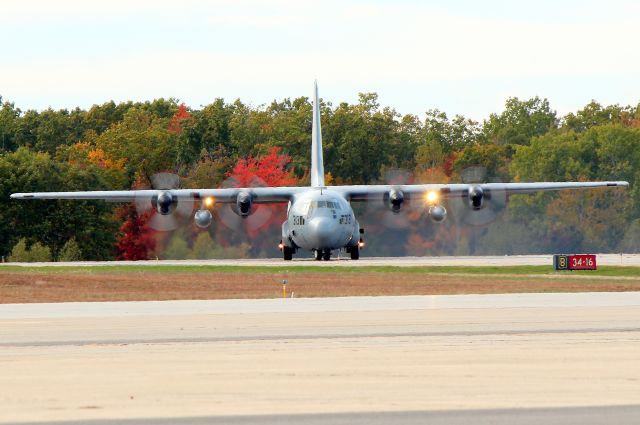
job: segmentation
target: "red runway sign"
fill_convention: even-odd
[[[596,259],[596,255],[586,254],[578,254],[576,255],[554,255],[554,265],[556,270],[597,270]]]

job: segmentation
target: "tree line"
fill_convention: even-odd
[[[640,142],[640,106],[601,105],[593,101],[577,112],[559,117],[546,99],[508,99],[503,110],[480,122],[431,109],[422,116],[400,114],[393,108],[380,106],[376,93],[362,93],[357,103],[321,104],[326,179],[329,184],[352,184],[507,181],[629,180],[630,190],[588,191],[538,194],[493,200],[492,207],[478,215],[456,201],[446,203],[450,219],[437,226],[427,219],[422,205],[408,205],[404,214],[397,218],[379,205],[355,205],[358,218],[367,231],[369,255],[430,255],[640,251]],[[68,257],[88,259],[141,258],[202,258],[222,256],[276,256],[284,210],[276,205],[261,228],[229,229],[217,218],[209,230],[198,230],[190,222],[172,232],[158,233],[147,227],[146,218],[130,206],[91,201],[9,201],[12,192],[87,190],[122,190],[149,187],[153,174],[167,171],[181,175],[180,187],[215,187],[246,182],[257,175],[268,184],[307,185],[309,180],[312,107],[309,98],[286,99],[255,107],[241,102],[218,99],[198,109],[182,105],[175,99],[158,99],[147,102],[108,102],[88,109],[25,111],[0,98],[0,255],[8,257],[16,246],[24,257],[34,245],[54,260]]]

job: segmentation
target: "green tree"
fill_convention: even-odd
[[[188,258],[189,249],[186,241],[184,235],[180,234],[174,234],[166,248],[162,253],[162,258],[165,259],[180,260]]]
[[[156,172],[176,169],[176,135],[168,131],[169,118],[159,118],[150,112],[135,108],[131,108],[126,112],[122,121],[112,126],[95,139],[95,146],[103,150],[111,158],[118,160],[122,159],[126,160],[126,169],[133,183],[136,176],[148,178]]]
[[[510,147],[491,144],[483,145],[468,145],[458,153],[454,162],[454,169],[460,176],[466,168],[475,167],[482,167],[484,176],[480,176],[484,182],[497,181],[505,181],[509,179],[507,164],[511,155],[511,151]]]
[[[50,248],[40,243],[36,243],[31,246],[29,253],[29,262],[48,262],[52,261],[52,257]]]
[[[26,240],[21,238],[11,251],[10,261],[15,262],[50,262],[52,258],[50,248],[39,243],[32,244],[30,248],[27,249]]]
[[[416,156],[415,160],[417,169],[420,171],[424,171],[442,166],[446,157],[444,150],[441,144],[435,141],[431,140],[419,145],[416,150]]]
[[[439,144],[446,154],[462,149],[467,146],[483,142],[481,128],[477,122],[466,118],[460,115],[456,115],[451,121],[445,113],[436,109],[431,109],[426,112],[425,121],[424,125],[419,135],[420,145],[425,144]]]
[[[353,106],[343,103],[338,106],[328,121],[323,127],[324,139],[328,140],[328,145],[325,169],[340,181],[364,184],[368,184],[380,179],[380,171],[383,165],[396,165],[390,154],[391,146],[399,143],[397,130],[399,126],[397,112],[389,108],[379,109],[376,93],[359,93],[359,104]]]
[[[70,262],[82,260],[82,254],[79,246],[75,239],[76,238],[70,238],[65,244],[62,248],[58,257],[58,261]]]
[[[548,100],[537,97],[524,101],[519,100],[516,96],[506,100],[505,109],[501,114],[491,114],[488,120],[485,121],[483,127],[483,136],[490,142],[502,145],[528,145],[533,137],[543,135],[547,133],[551,130],[557,128],[558,120],[555,111],[551,110]]]
[[[21,238],[15,245],[12,249],[10,254],[8,260],[12,262],[29,262],[30,258],[29,253],[26,246],[26,238]]]
[[[636,112],[636,108],[628,107],[622,107],[618,105],[611,105],[604,107],[593,100],[581,110],[574,114],[570,113],[565,116],[562,121],[562,129],[578,132],[583,132],[594,127],[609,124],[624,124],[633,119]]]
[[[112,215],[112,204],[99,201],[9,201],[0,208],[0,252],[5,253],[21,238],[26,238],[29,243],[42,242],[51,248],[55,257],[69,238],[75,237],[86,259],[113,259],[113,246],[117,226]],[[97,169],[91,168],[84,168],[57,162],[47,154],[34,152],[23,147],[14,152],[0,157],[0,199],[7,199],[12,192],[34,192],[54,190],[85,190],[109,187]]]
[[[40,116],[38,112],[34,110],[28,110],[22,114],[16,124],[14,136],[14,142],[17,147],[22,146],[35,147],[37,140],[37,132],[40,122]]]
[[[236,157],[258,156],[260,150],[266,143],[266,135],[261,128],[264,120],[268,118],[265,113],[258,110],[253,110],[250,106],[243,104],[240,100],[236,100],[233,104],[233,113],[230,118],[229,123],[230,136],[228,154]]]
[[[93,105],[87,112],[85,118],[85,129],[92,129],[97,134],[101,134],[111,127],[113,125],[123,120],[125,113],[134,106],[132,102],[120,103],[116,105],[114,101],[110,101],[100,105]]]
[[[312,122],[312,105],[307,97],[301,97],[294,100],[286,99],[280,102],[273,101],[267,108],[264,117],[264,123],[261,129],[266,138],[265,142],[268,148],[279,147],[283,153],[290,155],[293,159],[292,166],[297,176],[301,178],[310,167],[310,145]],[[269,149],[265,149],[260,154],[266,154]]]
[[[71,129],[70,125],[69,114],[67,110],[54,111],[50,108],[41,112],[39,118],[39,124],[36,130],[36,142],[34,146],[35,149],[42,152],[47,152],[53,156],[58,146],[70,144]]]
[[[14,103],[2,102],[2,98],[0,95],[0,103],[1,107],[0,112],[0,152],[15,150],[17,148],[15,135],[17,128],[19,118],[21,111],[15,107]]]
[[[199,233],[194,243],[190,257],[194,259],[205,259],[216,258],[212,255],[214,255],[215,245],[208,231],[204,231]]]

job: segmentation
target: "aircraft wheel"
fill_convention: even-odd
[[[356,246],[350,248],[350,256],[352,260],[358,260],[359,258],[359,248],[356,244]]]
[[[329,261],[331,256],[331,251],[326,249],[322,255],[323,260],[325,261]]]
[[[285,246],[283,248],[283,256],[286,261],[292,260],[293,256],[293,248],[292,248]]]
[[[322,260],[322,251],[320,250],[316,250],[314,251],[315,255],[315,260],[318,261]]]

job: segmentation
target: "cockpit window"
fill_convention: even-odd
[[[339,202],[335,201],[315,201],[311,202],[311,208],[326,208],[339,210],[340,206]]]

